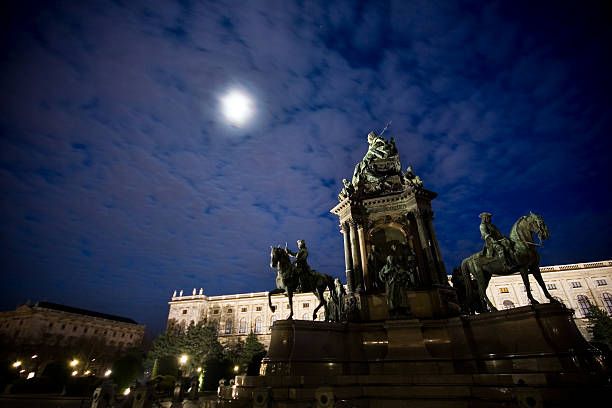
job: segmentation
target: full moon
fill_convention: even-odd
[[[224,114],[226,119],[232,124],[238,126],[243,125],[253,115],[254,109],[253,103],[250,97],[241,91],[233,90],[222,97],[221,101],[223,114]]]

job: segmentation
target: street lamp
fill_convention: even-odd
[[[69,363],[70,367],[75,367],[79,364],[79,360],[75,358],[76,359],[74,359]]]
[[[17,368],[21,366],[22,364],[23,363],[19,360],[18,360],[16,361],[12,364],[12,365],[13,368]]]
[[[179,358],[178,360],[179,364],[178,377],[181,378],[182,378],[183,374],[183,368],[185,364],[186,364],[188,360],[188,356],[186,354],[182,354]]]

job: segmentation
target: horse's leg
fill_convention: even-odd
[[[271,297],[272,295],[284,292],[284,290],[282,289],[277,288],[268,292],[269,307],[272,312],[274,313],[277,307],[272,305]]]
[[[325,286],[319,285],[321,286],[317,286],[315,294],[318,298],[319,302],[318,306],[314,309],[313,314],[313,321],[317,319],[317,313],[319,309],[323,306],[324,308],[325,315],[327,315],[327,304],[324,298],[324,292]]]
[[[480,297],[482,301],[482,303],[488,306],[491,311],[497,311],[498,309],[496,308],[488,297],[486,293],[486,287],[487,289],[489,283],[492,276],[492,275],[487,278],[484,271],[482,271],[481,274],[481,278],[482,284],[479,283],[479,288]]]
[[[534,298],[532,293],[531,291],[529,277],[527,267],[521,267],[520,272],[528,298],[531,304],[539,304],[539,302]]]
[[[534,266],[532,270],[532,273],[535,279],[538,283],[542,289],[543,292],[546,298],[552,303],[559,303],[559,301],[552,296],[549,292],[543,279],[540,271],[538,266]]]
[[[290,314],[287,319],[288,320],[292,320],[293,318],[293,301],[292,303],[293,297],[293,291],[291,288],[287,288],[287,292],[290,309]]]

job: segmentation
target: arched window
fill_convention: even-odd
[[[239,324],[239,333],[246,333],[247,327],[247,323],[246,318],[241,318]]]
[[[254,332],[257,333],[261,333],[262,331],[262,321],[261,317],[257,317],[255,321],[255,328]]]
[[[311,317],[309,313],[307,312],[305,312],[302,316],[302,320],[310,320]]]
[[[586,296],[582,295],[578,295],[577,298],[579,308],[583,317],[587,317],[588,316],[590,312],[589,310],[591,306],[591,304],[589,300]]]
[[[273,315],[270,320],[270,324],[269,329],[270,331],[275,321],[277,320],[276,316]]]
[[[514,303],[510,300],[504,300],[503,303],[504,309],[510,309],[515,308],[515,307]]]
[[[603,293],[602,298],[605,308],[609,315],[612,315],[612,296],[611,294],[606,292],[607,293]]]
[[[233,323],[232,319],[227,319],[225,325],[225,329],[224,333],[227,334],[231,334],[233,329]]]

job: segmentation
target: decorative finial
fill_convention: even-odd
[[[177,292],[175,289],[172,296],[173,298],[176,297],[177,293]]]

